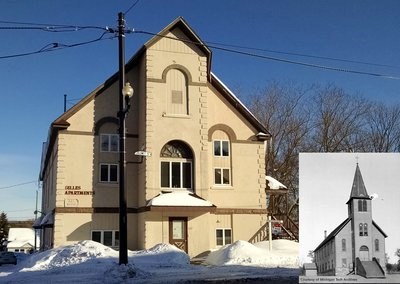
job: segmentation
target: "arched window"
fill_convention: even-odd
[[[364,223],[364,236],[368,236],[368,227],[367,223]]]
[[[342,239],[342,251],[346,251],[346,239]]]
[[[359,236],[364,236],[363,224],[361,222],[359,225]]]
[[[193,171],[192,169],[193,155],[191,149],[187,145],[180,141],[175,140],[165,144],[160,153],[161,161],[161,188],[166,189],[180,189],[193,190],[193,180],[192,175]]]
[[[213,163],[214,185],[217,186],[228,186],[232,185],[231,176],[232,178],[231,167],[231,142],[229,137],[227,133],[221,130],[217,130],[212,134],[213,148]]]
[[[359,212],[363,211],[362,208],[362,200],[358,200],[358,210]]]
[[[188,87],[186,75],[181,71],[177,69],[170,69],[166,75],[166,94],[167,98],[166,103],[166,113],[169,114],[188,115],[189,113],[188,102],[189,104],[188,97]]]
[[[379,240],[377,239],[375,239],[375,251],[379,251]]]

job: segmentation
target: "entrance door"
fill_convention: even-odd
[[[369,261],[369,250],[367,246],[362,246],[360,247],[359,256],[361,261]]]
[[[187,239],[187,217],[170,217],[169,220],[169,240],[170,244],[174,245],[187,253],[188,252]]]

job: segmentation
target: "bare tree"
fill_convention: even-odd
[[[370,111],[366,116],[366,124],[363,144],[362,142],[363,151],[382,152],[394,152],[400,150],[400,105],[394,105],[388,106],[381,103],[375,103],[371,105]]]
[[[356,151],[361,139],[366,115],[370,109],[370,105],[367,100],[359,96],[352,96],[348,94],[342,89],[332,85],[323,88],[319,89],[313,98],[313,120],[311,138],[311,147],[314,151],[321,152],[329,152]]]
[[[277,82],[273,82],[250,99],[250,108],[252,111],[272,134],[273,136],[266,159],[267,173],[277,179],[291,189],[293,194],[289,198],[292,202],[297,198],[298,182],[298,153],[306,144],[307,135],[309,131],[309,110],[305,107],[307,98],[306,95],[309,90],[289,85],[284,85]]]

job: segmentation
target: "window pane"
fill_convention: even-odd
[[[363,211],[367,212],[367,201],[365,200],[363,200]]]
[[[172,225],[172,238],[175,239],[185,239],[184,225],[184,221],[182,220],[173,220]]]
[[[119,231],[115,231],[115,244],[113,245],[118,246],[119,246]]]
[[[223,184],[230,184],[229,177],[229,169],[223,169]]]
[[[161,187],[170,187],[169,179],[170,175],[170,171],[169,164],[171,163],[167,162],[161,162]]]
[[[175,188],[181,188],[181,163],[177,162],[172,162],[172,187]]]
[[[368,226],[365,222],[364,225],[364,236],[368,236]]]
[[[188,189],[192,188],[191,181],[191,163],[184,163],[182,164],[183,168],[182,170],[183,180],[183,187]]]
[[[108,144],[109,146],[109,136],[107,135],[100,135],[101,145],[101,151],[109,151]]]
[[[100,181],[108,181],[108,165],[101,165],[101,174]]]
[[[118,166],[116,165],[110,165],[110,182],[117,182],[118,180]]]
[[[232,242],[231,231],[230,229],[226,229],[225,232],[225,245],[227,244],[231,244]]]
[[[101,243],[101,232],[99,231],[93,231],[92,234],[92,240],[97,242]]]
[[[222,141],[222,156],[229,156],[229,142],[227,141]]]
[[[216,244],[219,246],[223,245],[223,233],[222,229],[217,229],[216,232]]]
[[[221,169],[215,169],[215,184],[221,184]]]
[[[360,213],[363,209],[362,208],[362,200],[358,200],[358,210]]]
[[[110,151],[117,152],[118,152],[119,140],[119,136],[117,135],[111,135],[110,138]]]
[[[107,246],[112,246],[112,231],[104,231],[104,239],[103,244]]]
[[[220,142],[222,141],[214,141],[214,155],[216,156],[220,156],[221,154],[221,146]]]

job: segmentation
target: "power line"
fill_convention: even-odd
[[[244,55],[252,57],[274,61],[302,66],[307,67],[327,70],[334,71],[364,75],[384,78],[389,79],[400,80],[400,77],[397,77],[379,73],[367,72],[349,69],[339,68],[329,66],[307,63],[308,62],[297,61],[281,58],[256,54],[248,52],[231,49],[220,47],[213,45],[206,45],[209,47],[219,50],[232,53]],[[150,32],[142,31],[134,31],[134,33],[139,33],[151,35],[189,43],[198,46],[204,46],[204,44],[187,40],[172,37]]]
[[[344,62],[349,63],[353,63],[367,65],[382,67],[399,68],[398,66],[389,65],[376,63],[360,61],[330,57],[323,56],[319,56],[307,54],[289,52],[274,50],[258,48],[252,47],[221,43],[208,41],[204,41],[208,44],[223,46],[237,48],[251,50],[280,54],[289,55],[302,57],[320,59],[334,61]]]
[[[115,35],[111,37],[104,38],[105,35],[109,33],[109,31],[105,32],[99,37],[95,39],[77,43],[73,44],[69,44],[57,43],[58,42],[48,44],[36,51],[29,52],[16,54],[0,56],[0,59],[7,59],[12,58],[21,57],[38,54],[40,53],[57,51],[62,49],[69,48],[86,45],[94,43],[102,40],[111,39],[115,37]]]
[[[131,10],[132,9],[137,5],[140,0],[136,0],[136,2],[135,2],[126,10],[124,14],[126,14],[124,15],[128,14]]]
[[[37,183],[36,179],[35,181],[30,181],[17,184],[6,186],[0,187],[0,191],[2,189],[6,189],[20,186],[34,183]]]

